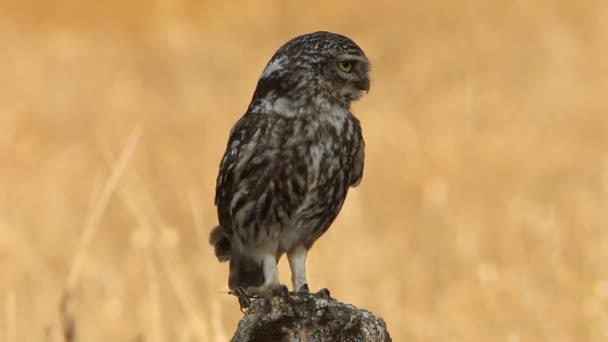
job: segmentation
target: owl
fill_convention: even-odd
[[[210,240],[219,261],[229,261],[229,287],[232,291],[251,295],[284,293],[288,289],[279,282],[277,264],[282,255],[287,254],[292,276],[293,292],[308,292],[305,263],[307,254],[317,239],[325,233],[340,212],[350,187],[355,187],[361,182],[364,166],[364,142],[359,121],[351,112],[351,105],[370,90],[370,63],[361,48],[348,37],[330,32],[315,32],[293,38],[277,50],[262,72],[247,111],[236,123],[230,133],[226,149],[220,164],[216,185],[215,203],[217,207],[219,225],[211,231]]]

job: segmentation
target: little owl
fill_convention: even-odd
[[[217,179],[215,203],[218,209],[219,224],[209,235],[219,261],[229,261],[229,288],[234,292],[248,295],[273,294],[287,291],[279,282],[277,263],[282,255],[286,252],[292,274],[293,291],[308,292],[305,267],[307,253],[314,243],[330,226],[340,211],[350,187],[356,187],[361,181],[364,165],[364,142],[359,121],[350,111],[351,104],[370,90],[369,76],[370,64],[363,51],[350,38],[330,32],[316,32],[294,38],[278,49],[262,73],[246,113],[239,119],[231,130]]]

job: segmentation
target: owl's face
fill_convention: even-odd
[[[334,91],[333,97],[339,98],[343,98],[346,103],[358,100],[363,94],[363,92],[368,92],[370,88],[369,71],[369,63],[367,59],[363,54],[359,55],[346,53],[344,54],[339,54],[332,60],[327,61],[321,79],[329,80],[327,86],[329,91]]]
[[[350,39],[341,35],[328,32],[316,32],[294,38],[281,47],[270,60],[260,78],[248,111],[275,113],[291,116],[329,110],[336,107],[349,109],[352,102],[357,100],[365,93],[369,91],[370,85],[369,75],[370,65],[368,60],[362,50]]]

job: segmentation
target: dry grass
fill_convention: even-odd
[[[368,146],[366,172],[362,186],[351,193],[341,216],[315,247],[309,261],[311,287],[328,287],[338,299],[371,309],[385,318],[395,341],[603,341],[608,340],[608,5],[603,1],[528,1],[406,2],[397,5],[381,0],[362,3],[347,1],[309,3],[160,1],[26,1],[0,2],[0,308],[0,341],[61,341],[72,323],[76,341],[227,341],[241,315],[235,299],[226,295],[227,266],[216,262],[205,240],[216,219],[212,198],[217,167],[231,125],[245,109],[260,71],[277,46],[295,35],[324,28],[352,36],[375,62],[372,92],[354,108],[362,121]],[[283,263],[283,277],[290,275]]]

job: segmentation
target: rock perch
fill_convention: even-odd
[[[244,317],[240,321],[232,342],[355,342],[388,342],[392,341],[383,319],[366,310],[358,308],[352,305],[339,302],[332,298],[328,299],[315,294],[297,294],[291,293],[286,297],[274,297],[271,302],[259,299],[252,302]]]

